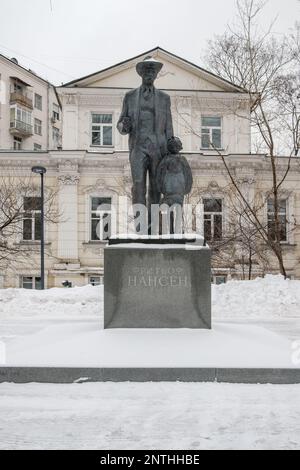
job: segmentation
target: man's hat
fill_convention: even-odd
[[[137,72],[141,77],[145,66],[145,65],[150,64],[154,64],[155,67],[158,73],[161,69],[162,69],[163,65],[162,63],[156,60],[152,57],[150,56],[146,56],[142,62],[137,63],[136,68]]]

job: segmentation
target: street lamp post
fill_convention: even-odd
[[[44,228],[44,175],[47,171],[45,167],[39,166],[35,166],[33,167],[32,168],[32,172],[41,176],[41,289],[44,290],[45,286],[45,255],[44,250],[45,252]]]

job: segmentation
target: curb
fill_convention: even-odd
[[[8,382],[22,384],[35,382],[40,383],[57,383],[64,384],[94,382],[208,382],[227,383],[250,384],[300,384],[300,369],[243,369],[221,368],[180,368],[157,368],[153,369],[149,368],[74,368],[62,367],[58,368],[52,367],[0,367],[0,383]]]

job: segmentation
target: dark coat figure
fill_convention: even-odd
[[[168,140],[168,154],[161,162],[158,167],[156,179],[158,191],[163,194],[162,204],[166,204],[171,207],[176,204],[183,206],[184,196],[190,193],[193,185],[193,179],[191,169],[187,160],[179,153],[182,149],[182,144],[179,138],[173,137]]]
[[[144,61],[137,64],[137,71],[143,80],[142,86],[137,89],[127,92],[124,99],[122,112],[117,125],[119,132],[124,135],[129,134],[130,161],[133,183],[132,194],[133,204],[141,204],[146,205],[147,181],[147,174],[149,174],[148,208],[153,204],[158,204],[160,200],[160,193],[157,188],[156,183],[156,173],[158,165],[167,152],[167,142],[169,138],[173,136],[173,130],[170,97],[165,93],[156,89],[153,85],[158,73],[161,69],[163,64],[150,57],[146,57]]]

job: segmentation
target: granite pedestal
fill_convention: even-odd
[[[208,247],[191,244],[166,244],[122,243],[106,247],[104,253],[105,274],[104,293],[104,328],[176,328],[211,329],[211,252]]]

